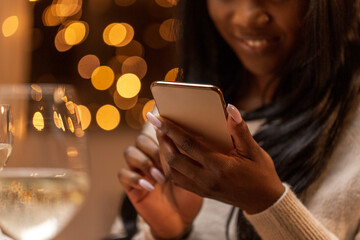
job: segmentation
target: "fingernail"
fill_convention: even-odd
[[[148,112],[147,111],[146,116],[149,122],[153,125],[158,128],[161,128],[162,123],[161,122],[159,119],[150,112]]]
[[[139,182],[138,182],[141,187],[150,192],[154,190],[155,189],[153,185],[151,183],[144,179],[140,179]]]
[[[152,176],[157,182],[161,184],[165,183],[165,178],[164,176],[158,169],[153,167],[154,168],[151,168],[150,172]]]
[[[239,111],[234,105],[230,104],[228,104],[226,109],[227,109],[228,114],[231,116],[234,121],[238,124],[242,121],[242,119],[241,115]]]

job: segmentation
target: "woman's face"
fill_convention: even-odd
[[[308,8],[309,0],[207,0],[209,14],[219,32],[236,54],[245,67],[249,72],[258,77],[274,77],[286,60],[296,48],[299,43],[299,38],[304,17]]]

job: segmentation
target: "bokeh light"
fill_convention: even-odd
[[[134,30],[132,26],[126,23],[121,23],[126,29],[126,34],[124,40],[119,43],[114,46],[118,47],[122,47],[125,46],[130,43],[133,39],[134,35]]]
[[[142,44],[135,40],[132,40],[130,43],[123,47],[120,47],[116,48],[116,57],[118,61],[122,63],[123,62],[130,56],[136,56],[143,57],[144,55],[144,47]]]
[[[160,35],[159,28],[160,30],[160,24],[150,24],[145,30],[143,35],[143,39],[146,44],[147,45],[152,48],[155,49],[160,49],[166,47],[168,42],[163,39]]]
[[[100,108],[97,112],[96,115],[96,121],[100,128],[101,128],[104,130],[109,131],[114,129],[119,125],[120,121],[120,114],[118,110],[113,106],[108,104],[101,107]]]
[[[153,100],[149,100],[148,103],[147,101],[143,108],[142,113],[142,114],[144,121],[147,121],[146,114],[148,112],[152,112],[154,108],[155,104],[155,100],[151,99]]]
[[[44,119],[42,114],[40,113],[42,112],[35,112],[33,116],[33,125],[36,130],[41,131],[44,129]]]
[[[63,18],[60,17],[53,13],[56,13],[56,10],[53,8],[57,7],[53,4],[52,4],[44,9],[42,16],[42,19],[44,26],[56,26],[60,24],[61,24]]]
[[[115,76],[113,71],[110,67],[106,66],[101,66],[97,68],[96,68],[92,74],[91,79],[92,85],[98,90],[105,90],[109,88],[112,84]]]
[[[40,86],[36,84],[32,84],[31,87],[31,96],[34,101],[40,101],[42,98],[42,90]]]
[[[169,8],[175,6],[177,4],[178,0],[155,0],[156,3],[160,6],[165,8]]]
[[[71,132],[74,133],[74,126],[72,121],[70,117],[68,117],[68,127]]]
[[[19,20],[17,16],[11,16],[7,18],[6,18],[3,23],[2,26],[2,32],[5,37],[9,37],[15,34],[18,29],[19,25]]]
[[[143,116],[143,110],[145,103],[149,101],[149,99],[144,98],[140,98],[134,107],[126,111],[125,116],[125,118],[127,125],[134,129],[138,130],[142,128],[142,127],[145,122]]]
[[[60,17],[67,17],[72,16],[78,13],[80,10],[82,6],[82,1],[80,0],[57,0],[56,4],[54,4],[55,6],[54,11],[55,9],[55,14]]]
[[[124,98],[119,95],[117,91],[116,90],[113,94],[114,103],[119,109],[126,110],[133,108],[136,104],[138,99],[138,95],[132,98]]]
[[[96,68],[100,66],[100,61],[98,57],[94,55],[89,54],[81,58],[78,64],[78,71],[80,76],[85,79],[90,79],[92,74]]]
[[[122,67],[122,72],[123,74],[128,73],[132,73],[138,76],[139,79],[143,79],[147,72],[147,65],[146,61],[142,58],[137,56],[133,56],[128,58],[123,62]]]
[[[126,98],[132,98],[136,96],[139,92],[141,88],[141,84],[140,80],[137,75],[130,73],[129,73],[122,75],[118,80],[116,86],[117,91],[121,97]]]
[[[179,68],[174,68],[169,71],[168,72],[166,75],[164,80],[167,81],[172,81],[170,82],[176,81],[178,73],[179,73]]]
[[[54,43],[56,48],[59,52],[63,52],[67,51],[72,48],[72,46],[67,44],[65,40],[65,29],[61,29],[56,35]]]
[[[176,32],[177,24],[178,23],[176,19],[167,19],[160,25],[159,32],[161,37],[165,40],[169,42],[173,42],[177,40]]]
[[[79,105],[77,106],[79,110],[80,119],[82,130],[86,130],[90,125],[92,119],[91,117],[91,113],[89,109],[85,106],[83,105]]]
[[[103,35],[103,39],[106,44],[111,46],[115,46],[119,44],[125,40],[127,32],[127,29],[123,24],[119,23],[111,23],[113,24],[109,24],[104,30]]]
[[[70,23],[69,23],[65,29],[64,36],[65,43],[69,45],[76,45],[84,41],[87,36],[88,30],[88,24],[84,22],[78,21]]]
[[[119,6],[123,7],[127,7],[135,3],[137,1],[135,0],[115,0],[115,4],[117,4]]]

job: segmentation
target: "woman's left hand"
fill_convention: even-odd
[[[161,163],[166,176],[170,178],[173,183],[183,188],[202,196],[218,200],[236,206],[250,214],[261,212],[277,201],[284,191],[284,187],[276,172],[272,159],[257,143],[253,138],[244,120],[243,121],[239,112],[234,106],[230,105],[226,108],[229,114],[228,119],[228,129],[234,140],[235,149],[226,154],[221,153],[214,150],[215,148],[201,138],[183,129],[174,123],[166,119],[160,117],[148,116],[149,121],[156,127]]]

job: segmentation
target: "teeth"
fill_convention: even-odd
[[[245,41],[247,45],[249,45],[251,47],[259,47],[267,43],[267,40],[249,40]]]

